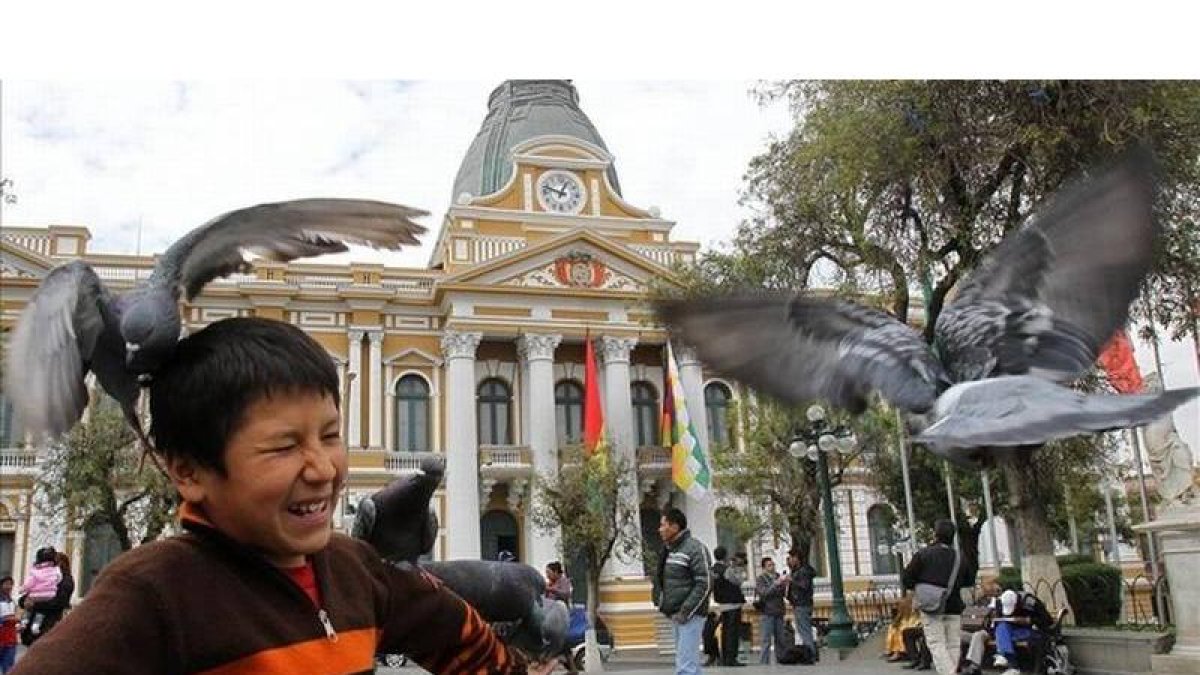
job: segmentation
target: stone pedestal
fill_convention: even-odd
[[[1163,511],[1158,519],[1134,529],[1157,532],[1171,597],[1172,616],[1176,629],[1176,641],[1170,653],[1152,656],[1153,673],[1200,673],[1200,601],[1200,576],[1196,572],[1200,567],[1200,505],[1170,507]]]

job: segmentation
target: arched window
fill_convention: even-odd
[[[523,558],[520,548],[518,523],[510,513],[500,510],[491,510],[483,515],[480,522],[481,554],[483,560],[497,560],[501,551],[505,551],[512,554],[518,562]]]
[[[876,504],[868,510],[869,541],[871,548],[871,555],[873,574],[877,575],[892,574],[897,573],[896,557],[891,548],[895,545],[894,529],[894,514],[889,506],[882,504]]]
[[[660,444],[659,406],[657,393],[655,389],[650,383],[643,381],[638,381],[631,384],[631,393],[634,422],[635,438],[637,446],[656,446]]]
[[[732,395],[727,386],[717,381],[704,386],[704,398],[706,411],[708,435],[710,445],[728,445],[731,441],[729,426],[729,412]]]
[[[562,380],[555,387],[555,404],[557,437],[559,446],[571,445],[580,443],[582,439],[584,391],[582,386],[573,380]]]
[[[394,450],[398,452],[428,452],[430,448],[430,390],[425,380],[418,375],[410,374],[401,378],[397,383],[395,389],[395,427]]]
[[[478,442],[482,445],[512,445],[511,426],[511,391],[507,383],[499,379],[491,378],[482,382],[478,390]]]

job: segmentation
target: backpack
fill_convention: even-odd
[[[719,604],[741,604],[745,602],[745,598],[741,590],[737,585],[725,578],[725,573],[728,568],[727,562],[716,562],[711,569],[713,580],[713,599]]]
[[[778,664],[785,665],[810,665],[816,662],[811,649],[806,645],[792,645],[785,648],[776,658]]]

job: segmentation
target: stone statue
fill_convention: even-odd
[[[1143,427],[1147,456],[1158,485],[1158,491],[1165,509],[1175,506],[1193,505],[1200,501],[1200,487],[1196,482],[1191,449],[1178,433],[1170,413]],[[1150,391],[1163,391],[1162,383],[1157,373],[1152,373],[1145,378],[1145,388]]]

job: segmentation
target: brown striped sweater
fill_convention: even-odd
[[[334,533],[327,548],[311,557],[323,607],[318,607],[286,574],[202,522],[184,518],[185,534],[142,546],[121,555],[106,568],[86,597],[56,628],[33,645],[14,671],[17,675],[125,673],[155,675],[198,673],[207,675],[372,673],[375,652],[404,653],[432,673],[525,673],[526,661],[505,647],[475,611],[437,581],[417,571],[397,569],[381,562],[374,550],[362,542]]]

